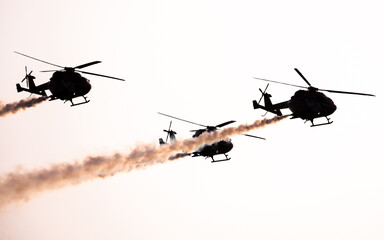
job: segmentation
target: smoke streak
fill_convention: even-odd
[[[21,110],[24,110],[28,108],[33,107],[41,103],[47,99],[47,97],[43,97],[45,96],[41,97],[28,99],[24,99],[16,102],[10,103],[3,105],[0,101],[0,117],[3,117],[7,115],[12,113],[14,114]]]
[[[50,190],[54,190],[71,185],[75,185],[98,178],[104,178],[122,172],[128,172],[135,169],[140,169],[154,164],[167,162],[170,155],[183,151],[190,152],[205,144],[209,144],[234,135],[240,134],[275,123],[285,118],[278,116],[271,119],[258,120],[251,124],[244,124],[237,127],[231,127],[211,133],[203,133],[198,138],[194,138],[181,141],[176,141],[171,145],[144,144],[133,148],[129,154],[116,153],[109,156],[88,156],[81,162],[57,164],[45,169],[40,169],[28,172],[12,172],[0,178],[0,208],[10,203],[23,200],[27,201],[32,197],[41,192]]]

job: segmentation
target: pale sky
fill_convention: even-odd
[[[168,127],[170,119],[157,114],[159,111],[205,125],[213,125],[236,119],[234,124],[249,123],[262,118],[263,110],[253,110],[252,100],[260,98],[259,88],[264,88],[266,83],[252,79],[258,77],[300,85],[306,85],[293,69],[298,68],[313,86],[328,89],[372,93],[377,97],[370,97],[325,93],[332,98],[338,108],[331,118],[334,124],[313,128],[298,119],[284,121],[251,133],[268,139],[264,141],[240,136],[233,137],[234,148],[229,154],[233,160],[212,165],[208,159],[190,157],[57,190],[43,192],[29,201],[11,204],[0,210],[0,239],[140,239],[349,239],[384,239],[384,166],[380,141],[383,133],[382,118],[384,35],[382,29],[384,18],[380,1],[156,1],[152,0],[130,1],[4,1],[0,1],[0,34],[2,38],[0,49],[1,74],[0,101],[7,103],[27,98],[29,93],[17,93],[15,85],[23,79],[25,66],[32,70],[38,84],[48,81],[52,74],[39,72],[57,68],[12,53],[18,51],[59,65],[74,66],[97,60],[103,62],[85,69],[89,71],[124,78],[126,82],[85,75],[91,82],[90,103],[76,107],[60,101],[46,102],[34,108],[0,118],[1,144],[0,178],[11,172],[45,168],[56,163],[72,163],[96,154],[129,153],[132,148],[144,143],[157,143],[158,138],[166,136],[163,130]],[[273,103],[287,100],[299,89],[270,83],[269,89]],[[196,126],[174,120],[173,127],[179,139],[188,139]]]

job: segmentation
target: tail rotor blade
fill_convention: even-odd
[[[170,134],[171,127],[172,123],[172,121],[170,121],[170,124],[167,132],[166,143],[167,143],[168,138]]]
[[[26,73],[25,77],[20,81],[23,82],[30,76],[31,76],[31,75],[33,71],[29,71],[31,72],[28,74],[27,70],[28,72],[26,65],[25,68]],[[29,82],[28,80],[27,83],[27,87],[29,83]]]
[[[258,102],[259,105],[266,92],[269,85],[269,83],[268,83],[264,91],[264,93],[259,87],[260,92],[261,90],[262,95]]]
[[[31,72],[24,78],[26,79],[29,78],[30,77],[33,71],[29,71]],[[28,79],[27,84],[28,89],[29,87],[29,83],[30,83],[29,79]],[[32,80],[32,79],[31,78],[31,80]]]
[[[21,81],[21,82],[25,81],[28,75],[27,70],[27,66],[25,66],[25,76]]]

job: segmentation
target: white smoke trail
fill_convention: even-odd
[[[33,107],[41,103],[47,99],[47,97],[43,97],[45,96],[41,97],[28,99],[24,99],[16,102],[5,104],[5,105],[0,102],[0,117],[3,117],[7,115],[12,113],[14,114],[21,110],[25,110],[25,109]]]
[[[35,195],[44,191],[54,190],[71,185],[75,185],[98,178],[102,178],[112,176],[117,173],[126,172],[159,163],[163,163],[168,161],[169,156],[178,152],[183,151],[190,152],[205,144],[209,144],[234,135],[240,134],[275,123],[286,117],[277,116],[271,119],[258,120],[251,124],[244,124],[237,127],[231,127],[211,133],[206,133],[202,134],[197,138],[188,139],[183,141],[177,141],[171,145],[166,145],[144,144],[136,147],[128,154],[116,153],[109,156],[88,156],[81,162],[67,163],[57,164],[45,169],[39,169],[28,172],[12,172],[0,178],[0,208],[10,203],[24,200],[27,201]]]

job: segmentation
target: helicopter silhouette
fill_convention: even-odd
[[[307,84],[309,87],[300,86],[261,78],[256,78],[254,79],[270,82],[292,86],[301,88],[305,88],[308,90],[297,90],[290,100],[282,102],[273,105],[271,99],[272,96],[266,92],[269,85],[268,83],[264,91],[259,89],[262,95],[259,101],[253,100],[253,105],[254,109],[260,108],[280,116],[282,116],[281,109],[289,108],[292,113],[291,115],[291,119],[298,118],[305,120],[305,122],[309,121],[312,123],[311,127],[325,125],[333,123],[328,116],[335,112],[337,108],[332,99],[328,97],[320,91],[324,91],[332,93],[350,94],[368,96],[374,96],[376,95],[363,93],[321,89],[312,86],[299,70],[296,68],[294,69]],[[314,118],[326,117],[327,123],[314,124]],[[264,97],[264,106],[259,104]]]
[[[49,82],[44,83],[40,85],[36,85],[34,81],[35,77],[31,75],[32,71],[29,74],[26,67],[26,75],[21,82],[26,81],[27,85],[27,88],[22,87],[19,83],[16,86],[18,92],[26,91],[32,94],[35,94],[47,97],[50,101],[59,99],[65,102],[70,101],[72,106],[76,106],[90,102],[85,95],[91,90],[91,85],[89,80],[84,77],[80,75],[80,73],[97,76],[118,80],[125,81],[124,79],[79,70],[80,69],[96,64],[101,63],[101,61],[95,61],[84,64],[74,67],[65,67],[35,58],[19,52],[14,53],[51,65],[57,67],[62,68],[62,70],[55,70],[41,71],[44,72],[54,72]],[[83,97],[84,101],[79,103],[74,103],[73,99],[78,97]],[[47,95],[46,90],[50,90],[51,94],[50,96]]]
[[[181,153],[178,155],[190,155],[194,157],[202,156],[206,158],[211,158],[211,162],[218,162],[227,161],[231,159],[227,153],[232,150],[233,144],[230,138],[226,138],[215,142],[211,144],[206,144],[202,146],[195,151],[191,153]],[[158,112],[158,114],[172,118],[192,124],[204,127],[205,128],[190,131],[194,133],[192,137],[195,138],[199,137],[202,134],[206,132],[208,133],[216,131],[219,128],[223,127],[227,125],[235,122],[234,120],[225,122],[214,126],[210,126],[197,123],[186,120]],[[175,133],[169,126],[169,130],[163,130],[168,133],[167,140],[169,135],[172,142],[172,137],[175,141]],[[213,156],[221,154],[225,155],[225,159],[215,160]],[[246,136],[266,140],[265,138],[247,134],[242,135]],[[160,139],[159,141],[161,145],[167,143]]]

